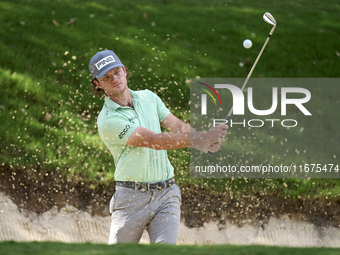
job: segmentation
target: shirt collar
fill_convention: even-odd
[[[116,111],[118,108],[122,108],[122,106],[118,104],[107,96],[106,94],[105,97],[105,104],[109,109],[114,110]],[[133,101],[138,100],[139,98],[139,97],[138,93],[134,91],[129,89],[129,91]]]

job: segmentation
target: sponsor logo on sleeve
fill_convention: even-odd
[[[123,130],[119,135],[119,137],[118,135],[119,139],[122,139],[128,130],[130,129],[130,125],[126,125],[126,126]]]

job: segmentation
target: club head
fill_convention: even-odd
[[[273,26],[277,25],[276,24],[276,21],[274,17],[268,12],[266,12],[263,16],[264,21],[269,24]]]

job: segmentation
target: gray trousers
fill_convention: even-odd
[[[176,244],[178,235],[180,216],[180,211],[181,195],[179,186],[175,184],[165,189],[148,191],[144,192],[124,187],[116,186],[116,192],[112,197],[110,202],[111,224],[109,239],[108,244],[114,244],[118,242],[127,242],[134,243],[139,242],[145,228],[146,228],[149,234],[151,243],[161,243]]]

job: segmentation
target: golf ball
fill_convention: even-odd
[[[252,43],[251,40],[247,39],[243,41],[243,46],[247,49],[251,48],[252,47]]]

